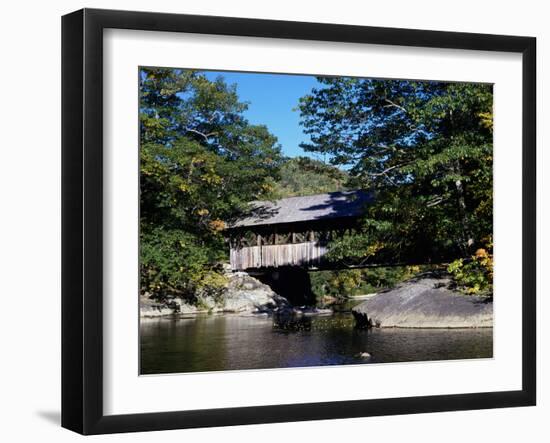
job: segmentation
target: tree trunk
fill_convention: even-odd
[[[461,248],[464,255],[469,255],[470,251],[470,248],[474,242],[473,236],[470,230],[469,222],[468,222],[466,206],[464,194],[464,187],[461,179],[455,180],[455,185],[457,193],[457,202],[458,206],[459,216],[461,220],[462,228]],[[461,176],[461,167],[459,161],[455,161],[454,172]]]

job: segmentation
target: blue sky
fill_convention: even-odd
[[[249,102],[249,107],[244,116],[253,124],[265,124],[271,133],[275,135],[281,145],[284,155],[291,157],[300,156],[309,156],[315,158],[315,154],[306,153],[298,146],[301,142],[309,140],[308,136],[302,132],[302,128],[299,124],[299,112],[293,109],[297,107],[299,98],[310,92],[312,88],[319,85],[315,77],[298,75],[242,73],[238,72],[225,72],[205,71],[207,78],[212,80],[219,76],[223,76],[227,84],[237,84],[237,91],[240,101]]]

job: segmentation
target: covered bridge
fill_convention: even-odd
[[[323,257],[327,251],[327,245],[330,240],[354,228],[358,218],[364,213],[365,207],[371,200],[371,195],[363,191],[342,191],[315,195],[286,198],[274,201],[258,201],[250,203],[250,213],[229,225],[228,232],[230,247],[230,262],[233,270],[272,268],[287,266],[315,267],[323,264]]]

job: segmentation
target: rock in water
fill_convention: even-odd
[[[488,298],[473,296],[466,296],[448,288],[449,280],[430,277],[421,277],[403,283],[391,290],[379,294],[354,307],[352,311],[358,326],[425,328],[460,328],[493,327],[493,304]]]
[[[140,317],[160,317],[170,315],[172,315],[174,311],[173,309],[165,304],[156,302],[147,296],[141,294],[140,299]]]

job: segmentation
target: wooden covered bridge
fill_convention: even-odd
[[[312,268],[322,266],[327,250],[328,241],[355,228],[359,216],[364,213],[366,205],[371,201],[371,195],[363,191],[344,191],[322,194],[287,198],[274,201],[258,201],[250,203],[250,213],[230,225],[228,229],[230,248],[230,262],[233,270],[242,270],[265,269],[292,266]]]

